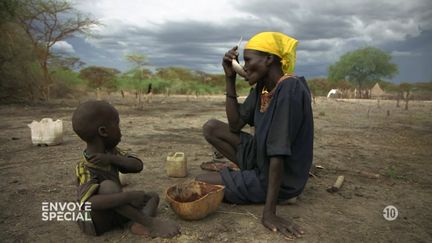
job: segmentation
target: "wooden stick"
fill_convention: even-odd
[[[341,187],[344,181],[344,176],[338,176],[337,180],[336,181],[333,186],[333,188],[339,190]]]
[[[257,219],[259,218],[252,213],[247,210],[245,210],[247,213],[248,214],[254,218]]]
[[[333,192],[337,192],[340,189],[343,184],[344,180],[344,176],[341,175],[340,177],[339,175],[336,181],[331,188],[328,188],[327,191],[333,193]]]
[[[373,173],[365,171],[356,170],[342,169],[335,167],[337,168],[332,168],[338,172],[342,172],[350,174],[357,174],[357,175],[365,177],[371,179],[378,179],[382,176],[381,175],[377,173]]]
[[[317,178],[317,176],[311,172],[309,172],[309,176],[312,176],[313,178]]]
[[[368,178],[375,179],[376,179],[380,178],[380,174],[373,173],[364,171],[357,171],[357,173]]]
[[[235,212],[228,211],[224,211],[218,210],[219,211],[215,211],[219,213],[231,214],[235,214],[242,215],[251,216],[256,219],[258,219],[256,216],[249,212],[245,213]]]

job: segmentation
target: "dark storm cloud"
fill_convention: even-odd
[[[350,22],[350,18],[344,18],[340,16],[332,14],[323,14],[318,10],[314,11],[311,9],[302,7],[298,1],[255,1],[238,4],[238,9],[259,19],[265,19],[273,21],[272,25],[277,24],[276,29],[281,32],[288,33],[296,38],[304,40],[320,38],[343,37],[347,37],[352,36],[352,25]]]
[[[390,42],[379,47],[389,52],[393,50],[399,50],[395,54],[393,51],[393,60],[399,67],[399,73],[397,81],[400,82],[420,81],[425,82],[432,82],[432,30],[422,32],[422,34],[416,37],[409,37],[403,42]]]
[[[367,46],[375,46],[394,54],[394,61],[402,66],[400,75],[394,79],[398,81],[409,76],[414,80],[430,79],[429,67],[422,71],[417,66],[414,73],[409,73],[409,67],[414,67],[418,61],[429,63],[432,58],[431,36],[432,22],[432,13],[429,1],[424,0],[410,1],[300,1],[271,0],[265,1],[251,0],[232,3],[242,16],[225,17],[221,12],[221,21],[180,19],[163,21],[152,25],[131,25],[118,20],[109,22],[97,35],[95,39],[89,39],[86,43],[87,57],[101,65],[115,66],[123,70],[129,67],[124,58],[125,54],[134,53],[145,54],[154,67],[175,66],[183,66],[208,72],[222,72],[221,59],[224,53],[236,44],[241,35],[246,40],[256,33],[263,31],[280,31],[299,39],[297,67],[296,72],[310,77],[327,75],[328,66],[336,61],[343,53]],[[79,49],[72,43],[77,53],[80,53]]]
[[[156,66],[186,66],[198,68],[205,71],[217,72],[221,72],[220,64],[222,56],[228,49],[232,47],[238,42],[239,38],[243,35],[245,40],[257,32],[264,30],[271,30],[272,26],[270,22],[257,22],[241,19],[233,20],[231,25],[222,25],[211,23],[192,21],[170,21],[158,26],[157,30],[151,30],[144,28],[135,28],[131,29],[123,28],[123,32],[110,32],[96,35],[96,38],[89,41],[99,47],[111,52],[124,53],[142,53],[148,56],[151,63]],[[210,66],[218,67],[208,71],[208,68]]]
[[[428,81],[432,79],[430,68],[425,68],[432,65],[432,39],[430,34],[432,27],[432,3],[426,0],[412,1],[289,1],[276,0],[270,2],[264,1],[252,0],[247,2],[240,2],[237,8],[258,18],[263,18],[271,13],[271,17],[277,19],[282,23],[286,23],[284,31],[300,39],[297,72],[301,73],[325,75],[329,65],[344,52],[367,46],[375,46],[394,54],[393,61],[399,65],[400,74],[396,77],[395,81],[407,80]]]

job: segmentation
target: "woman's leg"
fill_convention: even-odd
[[[212,172],[210,173],[202,174],[197,176],[195,179],[195,180],[204,182],[215,185],[223,185],[223,183],[222,178],[219,172]]]
[[[206,140],[223,155],[231,161],[237,164],[238,162],[236,156],[237,151],[237,147],[241,142],[239,133],[234,133],[230,131],[229,125],[225,123],[215,119],[211,119],[203,125],[203,133]],[[196,176],[196,180],[201,181],[212,184],[219,185],[223,185],[222,177],[219,172],[213,172]]]
[[[237,163],[236,158],[237,147],[240,143],[240,134],[231,132],[229,128],[229,125],[216,119],[212,119],[208,121],[203,125],[203,133],[206,140],[212,145],[222,154],[232,162]]]

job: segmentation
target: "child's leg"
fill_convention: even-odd
[[[112,210],[100,210],[110,212],[114,211],[118,214],[116,219],[120,215],[136,223],[140,224],[139,230],[141,231],[140,234],[146,234],[141,232],[144,230],[149,230],[150,235],[154,236],[165,237],[172,237],[179,233],[179,227],[173,222],[168,221],[164,221],[157,219],[149,217],[149,215],[144,214],[141,210],[134,207],[129,204],[117,207]],[[121,192],[121,187],[114,182],[113,181],[105,180],[100,185],[98,192],[98,194],[104,194],[117,193]],[[103,217],[99,217],[93,221],[96,224],[100,224],[97,228],[99,234],[107,231],[113,228],[112,224],[102,222],[102,220],[111,220],[107,215],[94,215],[97,216],[105,216]],[[159,198],[153,196],[150,197],[147,209],[149,214],[155,214],[155,211],[159,202]],[[93,216],[93,210],[92,212],[92,218]]]
[[[125,218],[119,215],[113,210],[92,210],[91,212],[92,220],[96,229],[97,235],[99,235],[103,233],[111,230],[122,225],[127,222],[127,218]],[[121,192],[121,187],[112,181],[106,180],[100,184],[98,194],[108,194]]]
[[[158,206],[159,202],[159,197],[157,193],[152,192],[145,194],[148,198],[148,200],[145,206],[140,209],[143,214],[147,216],[154,217],[156,216]],[[133,223],[130,228],[131,232],[134,234],[147,236],[151,235],[151,233],[148,228],[138,223]]]
[[[154,192],[149,192],[148,194],[147,192],[148,200],[146,204],[141,210],[141,212],[145,215],[152,217],[155,217],[157,213],[157,211],[158,205],[160,200],[158,194]]]

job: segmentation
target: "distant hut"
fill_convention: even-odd
[[[385,93],[381,88],[377,82],[370,91],[371,98],[374,99],[378,99],[382,98],[385,94]]]

